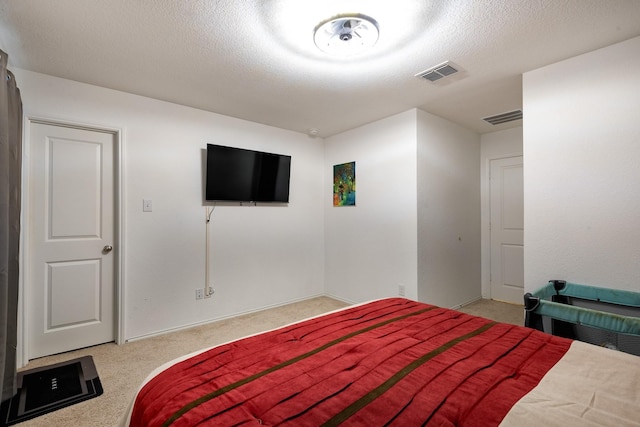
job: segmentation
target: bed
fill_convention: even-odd
[[[501,323],[452,310],[401,298],[389,298],[355,306],[215,347],[163,366],[142,385],[123,426],[327,426],[342,425],[365,426],[489,426],[496,425],[519,426],[640,426],[640,357],[549,334],[530,328]]]

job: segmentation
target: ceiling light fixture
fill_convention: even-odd
[[[354,14],[350,15],[341,15],[322,22],[314,29],[314,41],[317,47],[325,53],[337,56],[352,56],[362,53],[376,44],[379,34],[378,24],[375,20],[367,16],[359,14]]]

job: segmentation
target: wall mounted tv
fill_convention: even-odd
[[[287,203],[289,199],[289,191],[291,156],[282,155],[218,145],[207,144],[206,183],[206,201],[265,202]]]

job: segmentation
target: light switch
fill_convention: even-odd
[[[143,200],[143,212],[152,212],[152,200],[144,199]]]

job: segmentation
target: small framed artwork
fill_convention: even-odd
[[[356,166],[355,161],[333,166],[333,206],[356,206]]]

